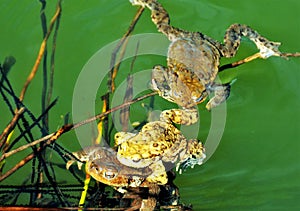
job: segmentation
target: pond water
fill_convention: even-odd
[[[267,60],[257,60],[219,74],[224,83],[237,78],[231,89],[231,95],[226,104],[225,127],[211,131],[213,121],[222,121],[218,119],[211,120],[212,113],[207,112],[201,104],[199,108],[201,120],[200,130],[196,134],[204,143],[209,133],[220,133],[222,136],[216,150],[204,165],[189,169],[181,175],[177,176],[176,183],[180,189],[182,202],[193,205],[194,210],[214,209],[219,210],[296,210],[300,208],[300,122],[300,58],[293,58],[286,60],[279,58],[271,58]],[[55,82],[53,96],[59,96],[59,102],[51,112],[50,123],[50,131],[54,131],[63,123],[60,116],[72,111],[72,97],[77,78],[88,60],[100,49],[121,37],[127,29],[137,9],[125,0],[93,0],[87,1],[74,0],[63,2],[63,9],[57,45]],[[286,52],[300,51],[300,20],[299,16],[300,2],[296,0],[256,0],[248,1],[226,0],[175,0],[171,1],[161,0],[161,2],[169,12],[173,25],[191,31],[200,31],[220,41],[231,23],[243,23],[249,25],[270,40],[282,42],[281,51]],[[40,5],[38,1],[1,0],[0,31],[0,61],[4,60],[5,56],[12,55],[18,60],[9,76],[18,94],[34,63],[42,37],[39,16]],[[41,70],[30,87],[24,101],[29,108],[38,114],[40,110]],[[137,58],[134,68],[135,72],[148,69],[159,63],[165,65],[165,56],[145,55]],[[145,11],[133,34],[148,33],[156,33],[156,29],[150,19],[150,11]],[[255,45],[245,38],[235,59],[222,59],[223,64],[238,60],[250,55],[256,51]],[[68,133],[57,140],[70,151],[80,150],[80,144],[74,133]],[[0,100],[1,120],[0,125],[2,129],[11,117],[7,114],[5,104]],[[132,115],[134,121],[145,121],[146,111],[137,103],[137,115]],[[55,1],[48,1],[47,11],[48,23],[55,9]],[[154,108],[158,110],[171,105],[159,99]],[[126,71],[116,80],[118,85],[126,79]],[[14,176],[5,181],[5,184],[15,184]],[[130,61],[124,61],[123,69],[130,68]],[[63,178],[69,173],[62,171],[59,177]],[[100,113],[100,109],[96,108],[96,113]],[[26,173],[26,167],[21,171]],[[142,39],[140,45],[144,44]]]

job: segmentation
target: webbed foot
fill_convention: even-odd
[[[206,105],[206,109],[210,111],[212,108],[216,107],[225,101],[229,97],[230,93],[231,82],[226,84],[221,84],[223,85],[215,84],[210,87],[210,88],[214,93],[214,95],[209,101]]]

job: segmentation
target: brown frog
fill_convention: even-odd
[[[157,27],[158,31],[166,35],[171,42],[169,46],[167,60],[167,68],[160,65],[154,67],[152,75],[152,86],[154,90],[158,92],[160,96],[185,108],[189,108],[204,101],[212,92],[214,95],[205,106],[209,111],[223,102],[228,98],[230,91],[230,83],[225,84],[221,84],[215,81],[219,68],[219,61],[221,57],[233,57],[239,47],[242,35],[247,37],[254,42],[259,50],[260,57],[265,59],[271,56],[284,56],[278,49],[280,43],[270,41],[262,36],[257,32],[246,25],[238,24],[231,25],[226,31],[224,39],[224,44],[217,41],[199,32],[191,32],[176,28],[170,25],[170,19],[167,12],[157,0],[128,0],[134,5],[138,5],[145,7],[151,10],[151,16],[152,20]]]
[[[153,172],[153,170],[165,171],[165,169],[155,168],[156,164],[152,164],[152,167],[148,166],[141,168],[135,168],[124,165],[117,160],[117,152],[113,149],[109,147],[95,146],[87,147],[80,151],[72,153],[80,162],[77,163],[80,170],[84,162],[86,171],[86,172],[96,180],[112,187],[124,194],[123,198],[131,198],[132,196],[137,197],[136,200],[140,205],[140,210],[151,210],[156,208],[157,200],[161,203],[165,200],[158,200],[161,191],[166,195],[167,194],[169,198],[167,202],[173,205],[178,205],[179,195],[177,187],[173,183],[173,178],[167,183],[165,174],[163,177],[163,182],[165,186],[158,187],[157,181],[161,181],[161,178],[154,179],[150,179],[152,174],[159,176],[157,172]],[[139,191],[138,188],[148,188],[149,192],[149,196],[141,200],[139,194],[135,193]],[[66,164],[67,169],[77,160],[73,159]],[[136,204],[135,200],[131,203]]]
[[[148,167],[141,169],[132,168],[125,165],[121,164],[117,158],[116,151],[109,147],[104,147],[96,145],[85,148],[80,151],[72,153],[80,162],[78,162],[78,168],[81,169],[82,164],[86,162],[85,167],[86,172],[92,176],[96,180],[113,187],[133,187],[144,186],[143,182],[147,183],[147,178],[152,172]],[[75,160],[70,160],[67,164],[67,170],[71,164],[75,162]],[[122,189],[119,190],[122,192]]]

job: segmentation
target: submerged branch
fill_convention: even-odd
[[[233,63],[227,64],[224,65],[219,68],[219,72],[224,71],[224,70],[237,67],[241,65],[249,62],[259,58],[262,58],[260,53],[256,53],[248,57]],[[300,57],[300,53],[298,52],[294,53],[281,53],[280,57],[286,58],[291,57]]]
[[[115,88],[114,81],[114,79],[116,75],[119,68],[120,61],[122,60],[126,46],[126,43],[130,34],[131,34],[134,29],[137,22],[141,16],[144,10],[145,9],[141,7],[137,12],[132,21],[127,31],[122,37],[120,41],[115,48],[112,54],[111,65],[111,74],[109,78],[108,85],[110,92],[113,92]],[[116,60],[117,54],[122,46],[123,46],[119,62],[116,62]],[[125,42],[125,46],[124,44]]]
[[[58,6],[54,15],[52,19],[51,20],[48,31],[46,35],[41,44],[37,58],[33,67],[28,77],[27,78],[20,95],[20,101],[23,101],[25,94],[29,85],[35,76],[42,58],[44,54],[46,48],[46,44],[49,37],[52,31],[54,24],[59,16],[61,12],[61,8],[58,4]]]
[[[8,136],[11,132],[12,131],[13,131],[21,115],[24,113],[25,109],[26,108],[22,107],[21,108],[17,110],[14,116],[10,122],[4,130],[0,136],[0,150],[4,144],[5,143]]]

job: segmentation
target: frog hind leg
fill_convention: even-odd
[[[151,17],[152,21],[156,26],[159,32],[160,32],[167,36],[170,41],[173,41],[180,37],[183,37],[192,36],[193,33],[188,32],[177,28],[170,25],[170,21],[169,14],[157,0],[129,0],[132,4],[133,5],[138,5],[143,7],[147,7],[151,12]]]
[[[152,172],[147,178],[146,180],[151,183],[159,185],[165,185],[168,181],[168,179],[166,171],[162,161],[160,160],[154,163],[149,166]]]
[[[207,110],[209,110],[209,111],[213,108],[219,105],[225,101],[229,97],[230,93],[231,83],[228,83],[224,84],[214,84],[211,86],[209,88],[210,91],[214,92],[214,95],[209,101],[206,105]]]
[[[227,30],[224,37],[224,43],[217,47],[220,49],[223,56],[228,58],[229,57],[233,57],[236,53],[240,44],[241,38],[242,36],[247,37],[256,44],[257,47],[260,51],[260,57],[265,59],[271,56],[282,56],[282,54],[278,49],[281,43],[277,42],[270,41],[266,38],[262,36],[257,32],[249,27],[249,26],[241,24],[232,24]]]

